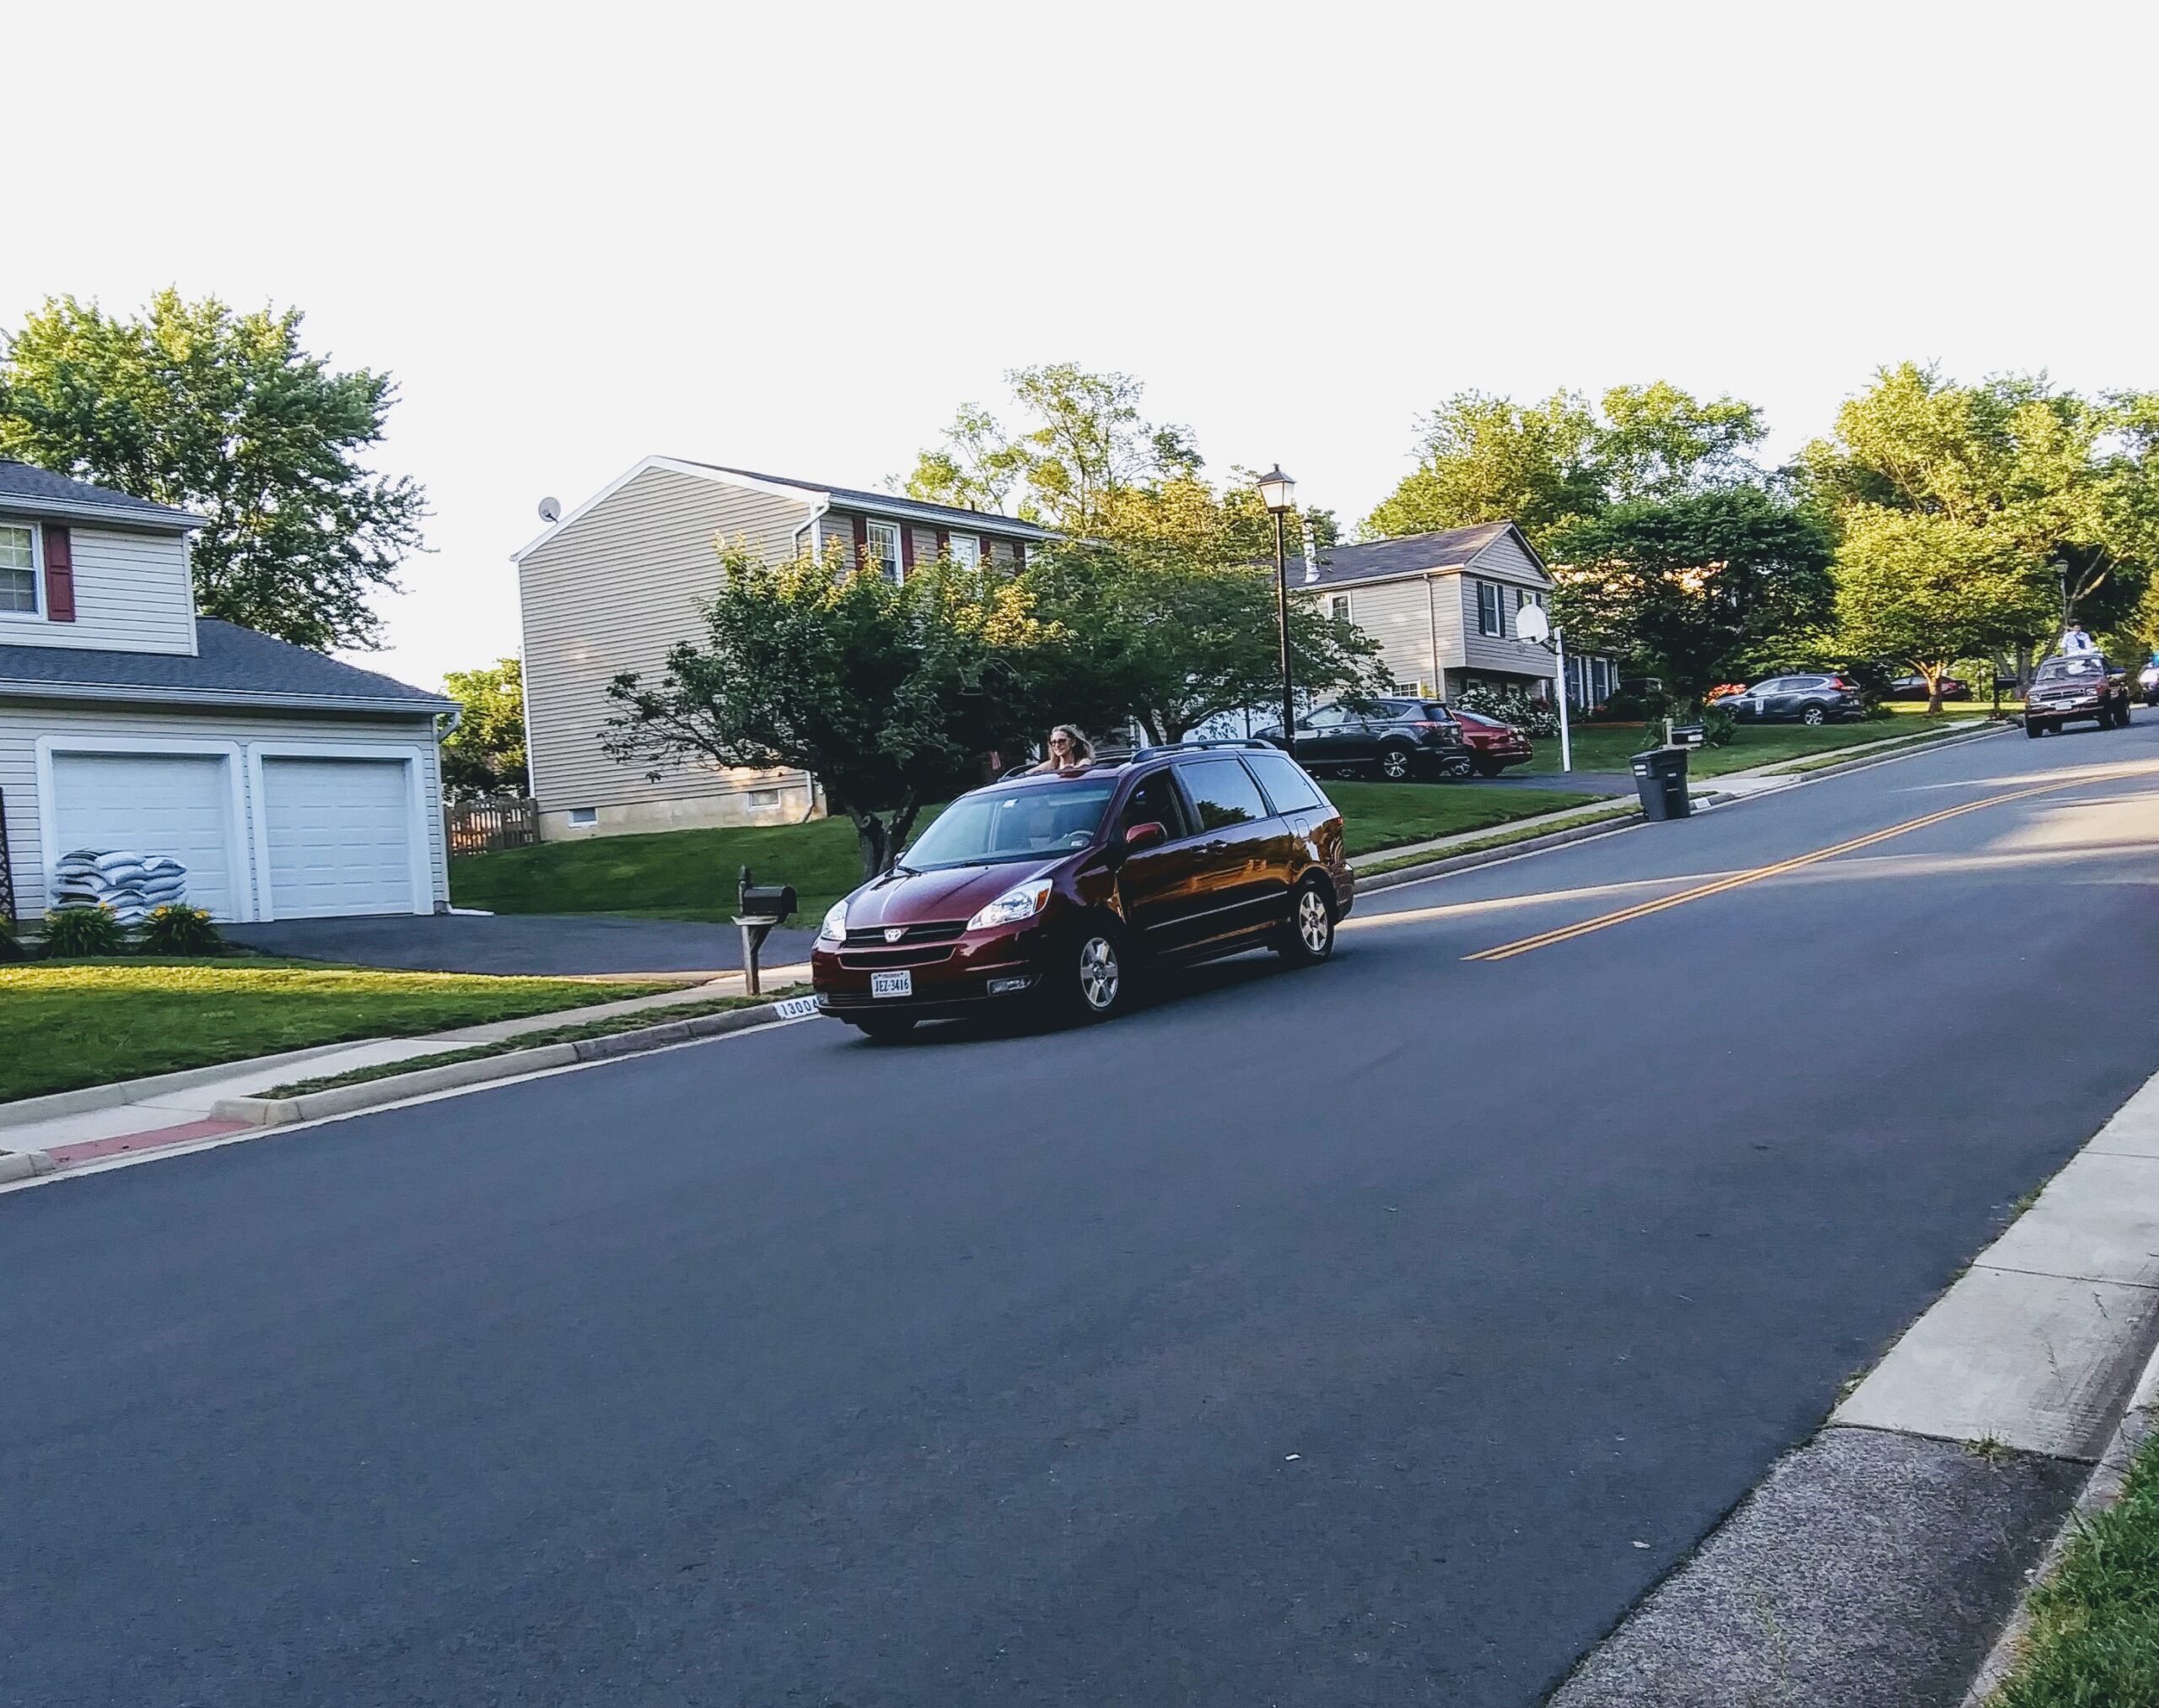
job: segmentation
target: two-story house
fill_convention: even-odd
[[[173,858],[187,868],[186,899],[228,921],[372,913],[432,913],[449,905],[437,752],[437,722],[455,703],[227,622],[197,617],[193,601],[188,542],[200,517],[13,461],[0,461],[0,911],[33,922],[47,910],[55,864],[73,850],[123,850]]]
[[[670,646],[703,636],[697,604],[717,590],[719,545],[741,542],[769,563],[839,546],[896,581],[940,557],[1021,569],[1030,550],[1054,537],[1043,529],[1008,517],[920,502],[893,494],[767,476],[691,461],[651,455],[557,520],[517,553],[529,762],[542,838],[551,839],[717,825],[800,822],[821,810],[813,779],[797,770],[756,771],[681,763],[652,779],[648,768],[616,762],[600,747],[605,725],[618,711],[606,688],[624,671],[656,676]]]
[[[1320,555],[1316,572],[1292,563],[1291,587],[1323,602],[1331,614],[1354,622],[1380,645],[1386,666],[1402,687],[1447,698],[1475,684],[1525,690],[1535,698],[1550,698],[1556,671],[1553,652],[1517,634],[1516,618],[1525,604],[1548,605],[1553,579],[1542,560],[1514,523],[1501,521],[1333,548]],[[1615,661],[1602,656],[1575,657],[1567,657],[1569,702],[1582,708],[1602,703],[1618,682]]]

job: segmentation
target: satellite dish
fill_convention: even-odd
[[[542,498],[538,505],[538,515],[543,521],[551,524],[559,520],[562,514],[562,506],[556,498],[550,496]]]
[[[1549,637],[1551,622],[1545,611],[1540,605],[1523,605],[1516,614],[1516,629],[1519,638],[1533,642],[1543,642]]]

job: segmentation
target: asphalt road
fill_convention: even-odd
[[[820,1021],[0,1196],[0,1701],[13,1704],[1204,1705],[1532,1703],[1715,1522],[1999,1226],[2159,1063],[2149,991],[2159,942],[2159,718],[2124,733],[1996,738],[1371,898],[1327,967],[1288,974],[1255,957],[1097,1032],[875,1047]],[[1462,958],[1970,802],[2056,786],[1497,961]]]

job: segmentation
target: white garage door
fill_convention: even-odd
[[[60,854],[85,849],[166,855],[188,867],[187,900],[223,919],[237,919],[240,865],[233,845],[229,760],[211,756],[57,752],[52,761],[56,840]]]
[[[404,763],[369,760],[265,757],[261,762],[271,913],[277,919],[366,913],[413,912],[411,809]]]

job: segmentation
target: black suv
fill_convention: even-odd
[[[2126,671],[2094,651],[2049,657],[2038,665],[2027,696],[2025,725],[2027,735],[2035,738],[2049,730],[2058,730],[2068,722],[2092,719],[2101,729],[2127,726],[2131,721],[2131,691]]]
[[[1421,773],[1456,779],[1469,775],[1473,762],[1457,722],[1444,704],[1419,699],[1387,698],[1365,702],[1334,703],[1316,709],[1297,724],[1293,755],[1312,773],[1345,776],[1371,773],[1390,781],[1406,781]],[[1280,725],[1270,725],[1255,733],[1277,747],[1284,746]]]

